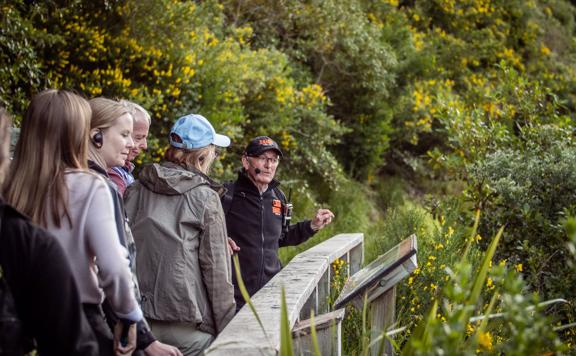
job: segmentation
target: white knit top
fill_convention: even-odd
[[[79,290],[82,303],[99,304],[104,300],[104,294],[119,317],[135,321],[142,319],[142,312],[135,298],[126,250],[120,243],[115,221],[113,204],[110,191],[104,179],[88,171],[71,170],[66,173],[65,178],[68,189],[68,207],[72,226],[65,217],[61,221],[60,229],[51,223],[46,227],[58,240],[64,249],[72,269]]]

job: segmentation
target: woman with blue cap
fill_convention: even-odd
[[[165,162],[145,166],[140,173],[139,180],[127,190],[125,201],[138,252],[137,259],[137,273],[142,295],[142,308],[155,336],[161,341],[178,347],[184,355],[197,355],[210,345],[215,335],[221,331],[234,315],[235,306],[225,221],[220,199],[223,188],[208,177],[209,170],[216,157],[216,147],[228,147],[231,140],[226,136],[217,134],[208,120],[202,116],[191,114],[177,120],[170,132],[170,146],[165,155]]]

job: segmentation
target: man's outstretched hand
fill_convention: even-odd
[[[328,209],[324,209],[320,208],[316,213],[315,217],[312,219],[311,224],[311,228],[315,231],[321,230],[323,228],[332,222],[332,219],[336,216]]]

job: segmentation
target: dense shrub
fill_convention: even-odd
[[[486,158],[470,165],[468,170],[470,182],[469,197],[483,209],[485,216],[480,231],[492,231],[497,226],[506,226],[506,233],[499,249],[499,255],[513,263],[523,263],[523,272],[529,285],[546,298],[559,297],[574,299],[576,295],[572,288],[565,288],[576,284],[576,277],[568,264],[570,257],[567,247],[568,237],[562,224],[567,215],[576,211],[576,148],[570,139],[570,133],[544,127],[534,132],[528,132],[523,136],[526,140],[520,149],[509,149],[499,150],[486,156]]]
[[[331,103],[327,111],[350,131],[333,147],[340,160],[348,172],[357,178],[366,179],[383,163],[383,154],[387,149],[391,130],[390,121],[392,117],[390,98],[395,86],[400,57],[402,48],[409,46],[408,30],[400,24],[384,21],[369,14],[362,1],[347,0],[318,2],[313,5],[299,1],[231,1],[224,1],[226,13],[230,23],[242,26],[247,25],[254,29],[252,45],[256,48],[276,48],[287,54],[300,75],[314,81],[323,87]],[[386,18],[398,18],[398,13],[390,12]]]

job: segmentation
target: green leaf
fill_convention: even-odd
[[[268,336],[261,320],[252,302],[249,294],[242,279],[241,274],[240,266],[238,256],[236,253],[233,257],[233,262],[235,267],[236,277],[240,291],[247,305],[248,305],[256,319],[262,330],[264,335],[268,340]]]
[[[292,335],[288,317],[284,287],[282,287],[281,292],[281,322],[280,355],[283,356],[294,356],[293,350],[292,343]]]
[[[316,331],[314,317],[314,312],[315,311],[311,310],[311,317],[310,315],[311,323],[310,325],[311,329],[311,333],[312,341],[314,348],[314,354],[317,356],[322,356],[319,347],[319,345]]]

